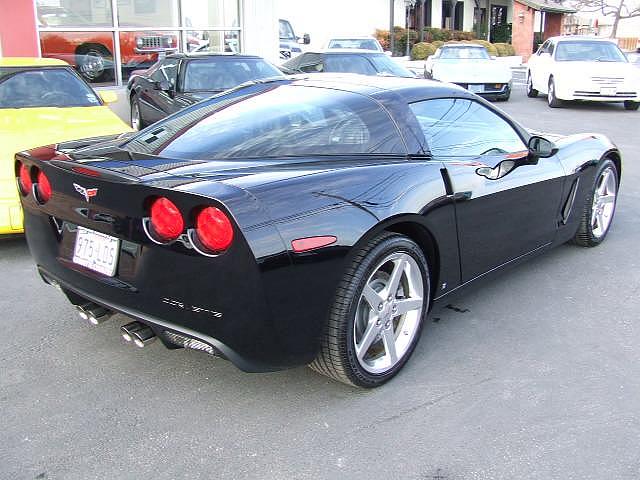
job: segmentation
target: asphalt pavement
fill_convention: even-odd
[[[517,86],[510,101],[498,105],[524,124],[539,130],[558,133],[603,132],[618,144],[624,157],[623,176],[616,217],[607,240],[599,248],[587,249],[567,245],[541,256],[432,313],[412,359],[393,381],[374,391],[357,390],[325,378],[304,367],[278,373],[246,375],[228,363],[194,351],[167,350],[158,342],[142,350],[123,343],[117,330],[127,319],[120,315],[95,328],[79,320],[61,293],[39,280],[23,239],[0,241],[0,305],[4,340],[0,346],[0,479],[351,479],[517,479],[536,480],[639,479],[640,471],[640,328],[638,324],[640,201],[640,112],[627,112],[619,105],[575,105],[562,109],[549,109],[544,99],[527,99],[522,86]]]

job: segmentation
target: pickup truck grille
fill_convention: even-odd
[[[165,36],[146,36],[142,37],[142,44],[141,49],[154,49],[152,50],[172,48],[172,45],[170,43],[171,37]]]

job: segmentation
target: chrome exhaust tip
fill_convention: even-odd
[[[133,342],[137,347],[142,348],[155,340],[156,336],[152,329],[146,325],[139,322],[135,321],[121,327],[121,334],[123,339],[128,342]]]
[[[109,310],[94,303],[86,303],[88,304],[78,305],[75,306],[79,316],[93,325],[97,325],[109,319],[114,313]]]

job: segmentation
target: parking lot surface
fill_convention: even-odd
[[[522,86],[517,86],[510,101],[498,105],[529,127],[554,133],[602,132],[614,139],[624,155],[623,177],[616,217],[606,242],[596,249],[564,246],[505,273],[498,279],[457,299],[448,307],[432,312],[412,359],[393,381],[374,391],[357,390],[319,376],[307,368],[267,374],[244,374],[228,363],[197,352],[166,349],[158,342],[142,350],[123,343],[118,329],[127,319],[120,315],[95,328],[80,320],[61,293],[39,280],[23,239],[0,241],[0,307],[4,337],[0,349],[0,479],[8,479],[322,479],[640,479],[640,328],[638,324],[640,201],[640,112],[626,112],[621,105],[572,105],[563,109],[549,110],[544,99],[527,99]]]

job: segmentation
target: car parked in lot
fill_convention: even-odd
[[[383,49],[378,40],[370,36],[350,36],[348,37],[337,37],[330,39],[327,43],[327,49],[355,49],[379,52],[383,52]]]
[[[279,44],[280,60],[288,60],[302,53],[301,45],[310,45],[311,39],[308,33],[306,33],[301,37],[296,35],[290,21],[283,19],[279,19]]]
[[[365,75],[394,76],[411,78],[416,77],[413,73],[397,63],[382,53],[359,50],[330,49],[320,52],[306,52],[282,64],[280,68],[286,74],[331,72],[332,73],[352,73]]]
[[[613,40],[594,37],[562,36],[550,38],[542,44],[536,53],[528,60],[527,75],[527,96],[534,98],[540,93],[546,94],[549,107],[556,108],[562,106],[564,101],[573,100],[608,102],[623,102],[626,110],[637,110],[640,106],[640,71],[630,63]]]
[[[127,137],[85,142],[75,150],[64,144],[18,153],[15,165],[25,216],[26,238],[42,279],[60,288],[84,318],[97,325],[117,311],[133,318],[121,328],[124,339],[143,347],[156,337],[168,346],[190,348],[226,358],[245,371],[266,371],[307,364],[329,377],[356,386],[375,387],[390,379],[402,368],[416,346],[429,309],[436,303],[449,302],[454,292],[567,241],[594,247],[606,238],[614,213],[621,170],[621,153],[605,136],[593,134],[551,138],[530,132],[489,103],[457,86],[426,80],[324,74],[272,80],[242,86],[192,106],[146,130]]]
[[[105,91],[97,94],[83,81],[69,65],[60,60],[32,58],[0,58],[0,234],[15,234],[23,232],[22,212],[14,174],[13,158],[16,152],[41,145],[129,131],[129,127],[116,116],[106,104],[117,100],[115,92]],[[27,179],[22,183],[28,188]]]
[[[105,31],[50,31],[42,30],[40,34],[40,44],[43,57],[60,59],[75,67],[87,81],[96,82],[113,80],[114,56],[114,41],[112,32]],[[120,33],[120,53],[123,67],[130,70],[151,65],[158,60],[158,55],[176,52],[178,48],[178,39],[176,34],[150,31],[128,31]],[[38,22],[41,27],[64,27],[71,26],[75,28],[86,26],[87,30],[95,29],[93,24],[80,15],[62,7],[56,6],[38,5]]]
[[[196,54],[173,54],[158,62],[148,70],[134,73],[128,81],[127,92],[131,109],[131,124],[134,129],[138,130],[186,107],[215,94],[234,87],[244,82],[272,77],[282,77],[283,75],[277,68],[259,57],[246,55],[230,55],[210,53],[198,53]]]
[[[445,82],[454,83],[472,92],[492,100],[508,100],[510,96],[512,83],[512,73],[509,66],[492,58],[484,46],[469,44],[445,44],[425,61],[425,77]]]

